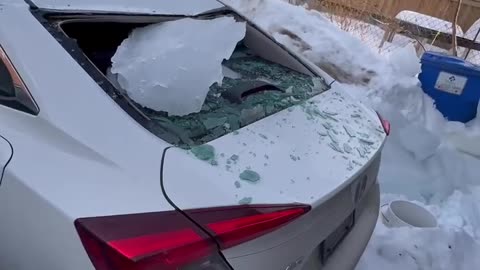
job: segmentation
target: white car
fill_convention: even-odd
[[[369,240],[376,223],[379,207],[379,187],[377,181],[381,151],[390,127],[375,112],[346,96],[328,76],[308,61],[280,45],[251,22],[247,23],[245,36],[225,64],[242,78],[225,78],[223,85],[214,84],[201,112],[183,116],[171,116],[142,106],[129,97],[107,73],[117,48],[133,29],[151,24],[185,19],[208,20],[224,16],[246,21],[233,10],[214,0],[29,0],[0,0],[0,269],[23,270],[75,270],[264,269],[353,269]]]

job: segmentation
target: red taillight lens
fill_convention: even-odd
[[[382,126],[384,130],[388,137],[389,133],[390,135],[391,126],[390,122],[387,120],[385,120],[377,111],[377,114],[381,122]]]
[[[184,269],[221,269],[225,262],[219,259],[217,246],[213,239],[180,213],[174,211],[166,212],[91,218],[83,218],[75,221],[75,225],[84,246],[92,262],[97,270],[159,270]],[[248,241],[272,231],[302,215],[308,211],[311,207],[302,205],[274,206],[257,206],[227,207],[187,211],[189,215],[214,237],[221,249],[228,248]],[[216,268],[210,268],[213,263]]]
[[[280,208],[270,207],[265,208],[256,208],[257,213],[250,215],[245,212],[246,216],[235,218],[228,220],[221,220],[207,224],[206,227],[212,231],[217,238],[217,240],[223,250],[225,249],[253,239],[272,231],[302,215],[308,211],[309,207]],[[239,215],[246,210],[243,208],[238,208],[237,210]]]
[[[152,213],[79,219],[75,221],[75,225],[84,246],[94,265],[97,270],[150,270],[177,269],[181,266],[190,264],[215,252],[216,246],[212,240],[181,214],[176,212],[166,212],[164,213]]]

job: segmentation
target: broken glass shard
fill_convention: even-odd
[[[363,165],[359,162],[355,160],[352,160],[352,163],[358,166],[362,166]]]
[[[323,131],[318,131],[317,134],[323,137],[328,136],[328,133],[326,131],[322,130]]]
[[[245,197],[241,199],[238,203],[241,205],[247,205],[252,203],[253,199],[252,197]]]
[[[234,184],[236,188],[241,188],[241,183],[239,181],[235,181]]]
[[[338,122],[338,118],[337,120],[334,116],[327,114],[325,114],[326,118],[327,118],[334,121],[334,122]]]
[[[385,132],[385,130],[384,129],[380,127],[376,127],[375,130],[382,134],[386,133]]]
[[[215,150],[213,146],[209,145],[202,145],[200,146],[196,146],[191,149],[191,151],[198,159],[206,161],[214,159],[215,155]]]
[[[322,126],[326,129],[328,130],[334,127],[333,126],[331,123],[327,122],[323,123],[322,122]]]
[[[349,161],[349,163],[347,167],[347,170],[351,171],[352,169],[353,171],[354,165],[352,161]]]
[[[351,127],[347,125],[345,125],[343,126],[346,132],[349,136],[350,137],[352,138],[355,137],[355,133]]]
[[[245,170],[239,175],[240,179],[245,181],[255,183],[261,180],[260,175],[256,172],[252,170],[247,170],[249,169]]]
[[[364,149],[362,148],[357,148],[359,147],[356,148],[360,156],[360,157],[364,158],[366,155],[366,153]]]
[[[331,148],[335,151],[343,154],[344,152],[337,143],[333,142],[332,142],[328,144],[330,148]]]
[[[263,107],[261,106],[255,106],[257,107],[247,109],[243,109],[240,116],[242,120],[241,119],[241,124],[245,126],[246,125],[250,122],[248,121],[253,121],[253,122],[263,118],[266,116],[266,113]]]
[[[345,143],[343,146],[344,151],[347,153],[352,153],[353,150],[351,146]]]
[[[307,115],[307,119],[312,120],[316,118],[317,117],[321,117],[325,119],[326,117],[321,113],[316,104],[308,103],[307,101],[307,103],[302,105],[302,107],[304,111]]]
[[[327,133],[330,138],[332,141],[333,142],[337,144],[338,144],[339,140],[338,139],[334,133],[333,131],[329,130],[328,129]]]
[[[375,142],[371,140],[363,138],[359,138],[359,141],[362,143],[369,145],[373,145]]]
[[[338,115],[338,113],[330,111],[324,110],[323,109],[323,113],[324,113],[330,116],[334,116]]]
[[[361,132],[357,132],[357,134],[361,137],[365,139],[368,139],[370,136],[368,134]]]
[[[203,119],[202,122],[206,129],[213,129],[220,126],[224,125],[227,122],[228,118],[226,117],[219,117],[217,118],[211,118]]]

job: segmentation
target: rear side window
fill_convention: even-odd
[[[2,61],[0,61],[0,95],[3,97],[13,97],[15,96],[15,92],[13,79],[7,67],[3,58],[2,56]]]
[[[18,74],[2,47],[0,45],[0,105],[6,106],[17,110],[31,114],[38,114],[39,110],[32,98],[25,85]]]

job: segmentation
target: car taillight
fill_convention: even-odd
[[[389,133],[390,135],[391,126],[390,122],[387,120],[385,120],[377,111],[377,114],[381,122],[382,126],[384,130],[388,137]]]
[[[93,264],[97,270],[162,270],[185,269],[230,269],[219,253],[218,247],[222,250],[248,241],[272,231],[302,215],[308,211],[311,207],[303,205],[271,206],[258,206],[240,206],[193,210],[188,211],[188,215],[202,226],[204,231],[177,211],[76,219],[75,225],[81,240]]]
[[[214,210],[200,210],[188,211],[189,215],[200,224],[214,236],[221,249],[225,249],[245,242],[256,238],[274,230],[306,213],[311,209],[309,205],[293,204],[291,205],[265,205],[239,206],[222,208],[218,208]]]

